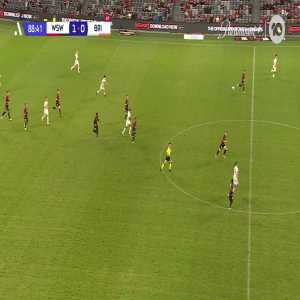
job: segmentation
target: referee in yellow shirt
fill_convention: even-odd
[[[171,155],[172,151],[171,147],[171,143],[168,143],[167,147],[165,151],[166,156],[164,161],[161,166],[161,172],[164,168],[165,164],[169,163],[169,171],[173,170],[172,169],[172,162]]]

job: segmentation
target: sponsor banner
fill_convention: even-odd
[[[182,24],[175,24],[159,23],[139,22],[135,22],[135,29],[140,30],[159,31],[163,31],[174,32],[183,31],[184,27]]]
[[[61,21],[64,22],[78,21],[79,22],[89,22],[94,20],[88,19],[90,20],[86,19],[82,19],[70,18],[61,18]]]
[[[140,30],[149,30],[150,24],[151,23],[146,23],[136,22],[135,25],[135,29]]]
[[[270,38],[262,36],[235,36],[234,39],[236,41],[270,41]]]
[[[58,35],[69,35],[69,23],[67,22],[47,22],[47,35],[55,36]]]
[[[11,12],[4,11],[3,14],[4,17],[20,18],[27,19],[32,19],[32,15],[30,14],[26,14]]]
[[[288,33],[296,34],[300,34],[300,26],[288,26]]]
[[[204,40],[204,35],[200,34],[184,34],[184,39],[187,40]]]
[[[234,36],[241,35],[245,36],[252,35],[261,35],[265,32],[263,26],[257,25],[259,26],[212,26],[208,25],[207,30],[208,33],[225,34],[225,33],[230,36]]]

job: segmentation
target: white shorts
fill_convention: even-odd
[[[239,183],[238,178],[234,176],[233,179],[233,183],[236,187]]]
[[[76,60],[75,59],[74,66],[79,66],[79,62],[80,61]]]
[[[131,121],[130,120],[126,120],[125,127],[130,127],[131,125]]]
[[[105,90],[105,86],[104,85],[100,85],[100,91],[104,91]]]
[[[272,71],[273,72],[277,72],[277,66],[274,66],[273,64]]]
[[[49,110],[48,109],[44,109],[44,115],[48,115],[47,116],[49,115]]]

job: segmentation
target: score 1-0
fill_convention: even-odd
[[[69,24],[69,34],[75,36],[86,36],[88,32],[88,25],[86,21],[82,22],[83,21],[71,21]]]

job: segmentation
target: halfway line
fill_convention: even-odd
[[[251,230],[252,220],[252,188],[253,166],[253,146],[254,124],[254,109],[255,87],[255,70],[256,50],[256,46],[253,49],[253,53],[252,76],[252,82],[251,99],[251,103],[250,126],[250,146],[249,153],[250,151],[249,158],[249,180],[248,203],[248,246],[247,267],[247,300],[251,300],[251,250],[252,234]]]

